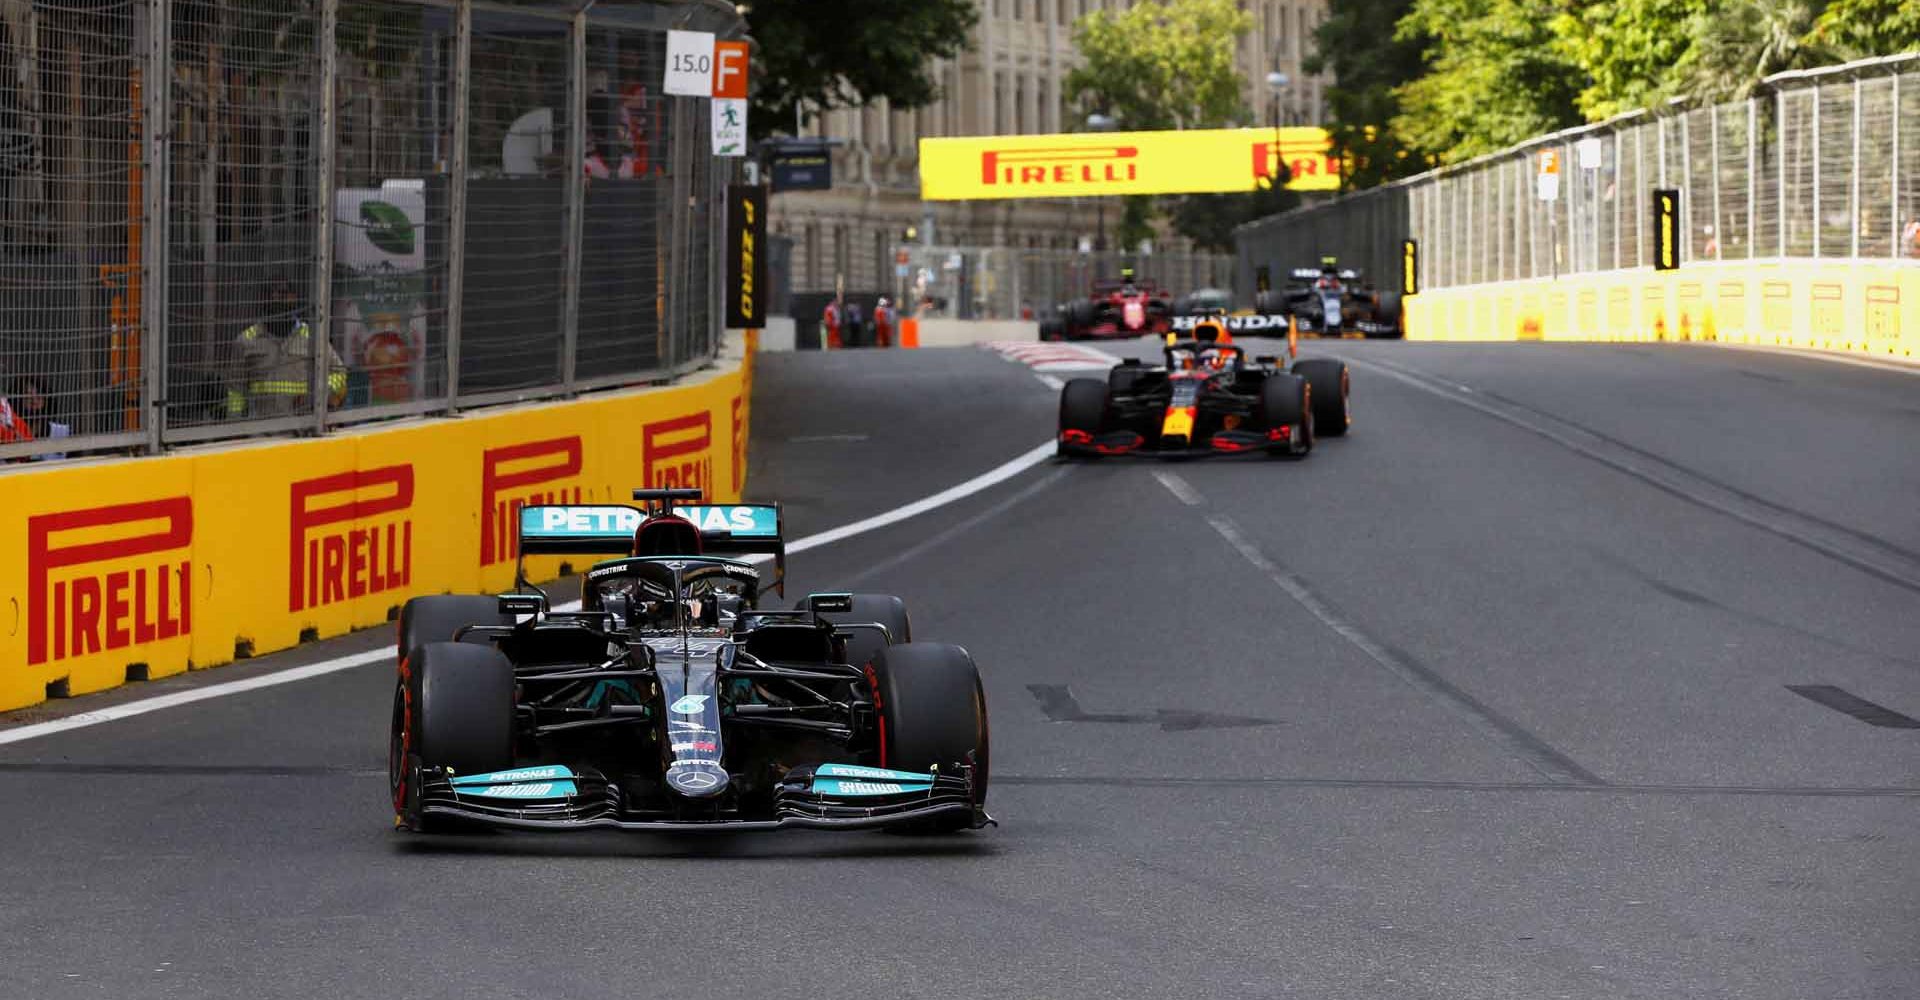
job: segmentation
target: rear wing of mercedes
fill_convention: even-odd
[[[584,555],[631,556],[636,533],[645,519],[666,510],[692,523],[700,531],[703,554],[727,556],[771,556],[776,564],[775,586],[784,594],[785,546],[782,512],[779,504],[712,504],[683,502],[687,498],[699,500],[699,492],[634,490],[635,499],[647,503],[649,509],[615,504],[538,505],[522,507],[518,517],[519,556],[579,554]]]

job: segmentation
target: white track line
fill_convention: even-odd
[[[1200,506],[1204,504],[1204,499],[1194,487],[1176,474],[1165,470],[1154,470],[1151,475],[1187,506]]]
[[[379,648],[253,677],[121,704],[45,722],[0,730],[0,745],[11,744],[220,697],[300,681],[392,659],[392,650],[384,645]],[[928,512],[986,490],[1044,462],[1055,453],[1056,443],[1049,441],[1001,465],[950,488],[871,517],[793,541],[786,546],[789,554],[802,552],[882,528]],[[578,601],[555,606],[556,612],[577,609]]]
[[[1920,362],[1905,361],[1898,359],[1863,356],[1814,349],[1717,342],[1709,342],[1703,345],[1727,350],[1744,351],[1813,360],[1824,361],[1909,375],[1920,376]]]

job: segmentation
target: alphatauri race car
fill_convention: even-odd
[[[1172,301],[1166,294],[1149,283],[1137,282],[1129,267],[1118,282],[1096,282],[1089,297],[1064,303],[1053,316],[1040,320],[1039,340],[1113,339],[1165,334],[1171,330]]]
[[[633,490],[639,505],[528,506],[518,512],[520,553],[618,555],[586,571],[578,608],[561,609],[521,578],[517,594],[429,596],[407,601],[399,623],[399,663],[390,734],[390,786],[397,827],[436,832],[473,825],[547,831],[605,828],[640,831],[758,830],[797,827],[947,832],[987,826],[988,722],[981,680],[969,653],[955,645],[913,641],[907,608],[896,596],[812,593],[790,610],[762,607],[765,590],[784,590],[784,546],[778,505],[702,503],[700,490]],[[762,577],[766,556],[774,557],[772,587]]]
[[[1357,334],[1370,339],[1403,337],[1400,294],[1374,288],[1358,270],[1339,268],[1334,258],[1328,258],[1317,268],[1294,268],[1289,274],[1289,283],[1280,293],[1262,293],[1256,306],[1258,312],[1292,318],[1299,333],[1332,337]]]
[[[1258,356],[1249,361],[1240,347],[1231,343],[1219,317],[1201,319],[1187,340],[1170,333],[1164,346],[1164,364],[1153,367],[1131,358],[1110,370],[1107,380],[1073,379],[1062,388],[1056,453],[1064,457],[1094,457],[1146,453],[1177,455],[1240,453],[1305,456],[1318,438],[1345,434],[1349,426],[1349,373],[1343,362],[1325,359],[1299,361],[1287,372],[1275,356]]]

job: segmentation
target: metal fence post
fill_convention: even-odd
[[[167,412],[169,349],[167,315],[169,220],[169,145],[172,67],[170,34],[172,11],[172,0],[153,0],[144,8],[147,18],[142,88],[141,127],[143,172],[142,205],[127,208],[143,213],[141,260],[126,262],[142,269],[141,317],[142,341],[144,448],[150,454],[158,454],[162,448]]]
[[[461,356],[461,338],[465,276],[466,193],[470,120],[472,0],[457,0],[455,20],[455,45],[451,102],[453,115],[448,200],[449,207],[447,300],[445,305],[447,378],[446,383],[446,411],[450,414],[457,411],[460,388]]]
[[[314,432],[325,433],[331,393],[331,364],[332,351],[331,314],[334,253],[334,164],[338,137],[335,122],[337,98],[337,34],[338,0],[321,0],[320,21],[317,38],[319,62],[315,182],[315,257],[312,290],[309,300],[312,314],[309,347],[312,359],[311,388]]]
[[[665,286],[667,319],[665,323],[667,356],[665,366],[669,376],[679,363],[681,342],[687,325],[690,285],[684,285],[691,248],[689,210],[692,165],[689,153],[691,145],[690,109],[696,106],[693,98],[675,96],[668,99],[671,112],[670,141],[672,145],[667,268]]]
[[[1757,147],[1757,100],[1750,96],[1747,101],[1747,222],[1746,255],[1749,260],[1757,255],[1758,226],[1757,213],[1757,170],[1759,162]]]
[[[1776,203],[1774,209],[1776,213],[1777,255],[1782,258],[1786,257],[1787,241],[1786,184],[1785,176],[1786,154],[1786,103],[1784,91],[1775,91],[1776,113]]]
[[[1812,133],[1811,142],[1807,147],[1811,161],[1812,173],[1811,202],[1811,230],[1813,257],[1822,257],[1821,206],[1821,101],[1817,86],[1810,91],[1812,110]]]
[[[1693,260],[1692,243],[1697,230],[1693,224],[1694,208],[1698,193],[1693,187],[1693,179],[1691,171],[1691,124],[1692,112],[1684,112],[1678,116],[1681,170],[1678,186],[1685,192],[1680,205],[1684,235],[1677,248],[1683,262]]]
[[[1715,260],[1723,260],[1725,236],[1720,206],[1720,153],[1718,104],[1710,106],[1710,157],[1711,187],[1713,203],[1712,220],[1712,240]]]
[[[1890,184],[1889,188],[1890,256],[1896,259],[1900,256],[1900,242],[1902,227],[1899,210],[1900,150],[1900,135],[1901,107],[1900,82],[1903,74],[1895,73],[1891,79],[1891,95],[1892,123]]]
[[[1860,185],[1860,158],[1862,114],[1861,109],[1862,81],[1856,76],[1853,82],[1852,147],[1849,184],[1849,226],[1850,234],[1849,257],[1859,258],[1861,208]],[[1897,148],[1894,155],[1897,160]]]
[[[572,395],[576,382],[579,313],[584,232],[587,14],[583,8],[573,14],[570,24],[570,52],[567,98],[568,102],[567,175],[566,186],[567,222],[563,277],[561,329],[561,386],[563,394]]]

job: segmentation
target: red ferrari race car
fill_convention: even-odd
[[[1151,284],[1136,281],[1132,269],[1123,269],[1121,281],[1115,282],[1095,282],[1090,297],[1066,303],[1058,308],[1055,315],[1040,321],[1040,340],[1108,339],[1129,338],[1148,335],[1163,336],[1172,330],[1173,305],[1169,295]]]

